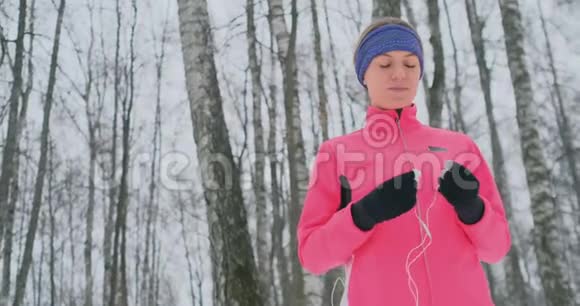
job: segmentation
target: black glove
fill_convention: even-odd
[[[416,202],[417,185],[415,179],[415,173],[411,171],[389,179],[384,182],[351,206],[351,212],[353,221],[358,228],[364,231],[368,231],[377,224],[397,217],[413,208]]]
[[[453,162],[452,166],[439,179],[439,186],[438,190],[454,208],[457,213],[460,220],[466,224],[475,224],[483,217],[484,206],[482,201],[478,194],[479,190],[479,182],[475,176],[466,168],[463,165]]]

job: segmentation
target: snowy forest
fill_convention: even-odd
[[[580,42],[580,2],[574,0],[74,0],[0,0],[0,306],[109,305],[280,306],[337,305],[342,295],[344,272],[340,267],[318,277],[302,269],[297,254],[297,226],[314,157],[323,141],[361,128],[369,100],[363,87],[357,82],[352,58],[359,34],[372,20],[385,16],[401,16],[419,31],[425,50],[425,72],[416,100],[419,118],[423,123],[467,133],[483,149],[503,198],[512,236],[512,249],[499,264],[483,264],[496,305],[580,305],[580,138]]]

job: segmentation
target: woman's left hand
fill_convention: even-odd
[[[459,163],[453,162],[452,166],[439,179],[439,186],[438,190],[455,209],[461,221],[466,224],[473,224],[480,220],[483,215],[484,206],[482,201],[478,194],[479,190],[479,182],[472,172]]]

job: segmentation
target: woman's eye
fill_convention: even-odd
[[[415,65],[410,65],[409,64],[405,65],[406,67],[410,68],[414,68],[417,66]]]
[[[392,65],[390,64],[386,64],[384,65],[380,65],[381,68],[388,68]]]

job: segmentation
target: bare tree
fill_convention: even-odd
[[[50,290],[50,306],[56,306],[56,295],[55,272],[55,239],[56,231],[55,229],[56,225],[54,205],[52,200],[54,175],[54,155],[53,142],[51,141],[49,142],[48,173],[48,197],[47,201],[48,203],[49,225],[49,268]]]
[[[409,0],[402,0],[402,4],[405,10],[409,23],[416,29],[417,29],[418,25],[413,8],[409,2]],[[422,81],[422,85],[424,89],[427,94],[425,95],[426,105],[429,105],[430,102],[429,97],[428,90],[429,92],[429,81],[427,76],[424,72],[421,81]]]
[[[41,301],[43,289],[43,271],[44,271],[43,267],[45,260],[45,241],[42,236],[45,232],[46,226],[46,215],[43,213],[40,219],[40,234],[41,232],[40,240],[39,238],[41,247],[40,250],[40,256],[38,260],[37,271],[38,277],[36,280],[36,284],[34,288],[35,281],[33,276],[33,302],[35,306],[41,306]],[[36,265],[32,264],[32,271],[34,272],[34,266]]]
[[[567,170],[567,174],[572,181],[572,186],[576,200],[576,209],[580,211],[580,184],[578,162],[580,159],[580,155],[575,153],[573,134],[574,130],[570,123],[570,114],[569,109],[564,102],[562,83],[556,67],[555,59],[552,45],[544,12],[539,1],[536,2],[540,13],[540,22],[546,45],[545,46],[548,57],[549,72],[552,80],[552,89],[553,93],[550,97],[556,113],[556,120],[558,132],[562,144],[564,159],[567,165],[563,167]],[[576,281],[576,289],[580,289],[580,277],[576,277],[580,271],[580,258],[577,253],[580,247],[580,243],[576,238],[569,242],[572,248],[571,253],[572,277],[571,281]],[[577,303],[580,303],[580,292],[575,290]],[[577,225],[575,234],[578,235],[580,230]],[[580,215],[576,223],[580,226]],[[574,205],[570,206],[573,210]]]
[[[433,48],[434,69],[433,82],[428,91],[429,98],[427,104],[429,116],[429,124],[433,127],[442,127],[442,109],[445,97],[445,67],[441,33],[439,21],[439,8],[437,0],[427,0],[428,14],[429,27],[431,31],[431,35],[429,40]]]
[[[113,239],[113,220],[115,216],[115,207],[117,192],[116,174],[117,162],[117,141],[118,109],[120,97],[120,70],[119,66],[120,58],[120,30],[122,26],[121,21],[121,17],[120,0],[115,0],[116,6],[115,10],[116,14],[116,37],[114,63],[114,89],[113,96],[114,104],[112,132],[111,161],[111,170],[110,177],[108,181],[110,185],[109,194],[109,205],[105,224],[103,249],[104,253],[104,268],[103,291],[103,298],[102,303],[104,304],[111,300],[112,291],[116,284],[112,281],[113,257],[111,246]],[[101,32],[101,40],[103,35]]]
[[[20,159],[17,155],[14,159],[14,171],[15,175],[12,179],[10,189],[10,201],[6,212],[6,218],[3,254],[2,284],[0,296],[0,306],[8,302],[10,293],[10,283],[12,263],[13,236],[14,216],[20,190],[20,186],[18,174],[20,165]],[[16,143],[15,151],[20,152],[20,140],[26,119],[29,99],[33,84],[34,68],[33,59],[34,39],[34,35],[29,35],[28,61],[27,66],[28,70],[27,75],[27,83],[22,95],[22,102],[18,120],[15,139]],[[30,8],[29,31],[34,33],[35,9],[35,0],[33,0]]]
[[[259,290],[259,280],[254,259],[240,183],[240,173],[234,161],[222,107],[223,102],[218,84],[216,68],[214,60],[214,45],[206,0],[178,0],[179,26],[187,89],[194,129],[193,134],[201,167],[201,172],[208,217],[210,236],[210,245],[214,282],[214,305],[264,305],[264,299]]]
[[[73,215],[75,204],[78,202],[73,189],[73,181],[77,178],[77,174],[75,170],[69,169],[66,174],[64,181],[64,189],[66,190],[68,209],[67,222],[68,220],[68,241],[70,249],[70,257],[71,266],[76,266],[76,262],[75,243],[74,234],[76,230],[75,228]],[[76,282],[75,271],[74,269],[70,269],[69,279],[70,285],[69,291],[68,302],[71,306],[75,304],[75,286]]]
[[[24,37],[26,25],[27,0],[19,0],[18,28],[17,33],[14,63],[12,66],[13,82],[8,101],[9,109],[9,114],[7,132],[2,157],[2,165],[0,177],[0,241],[3,239],[4,227],[7,223],[6,214],[8,206],[9,194],[9,189],[10,183],[15,174],[14,169],[14,160],[17,155],[16,149],[17,143],[16,135],[18,124],[18,117],[19,99],[21,94],[23,61],[24,55]]]
[[[291,299],[290,282],[290,278],[287,258],[283,244],[283,240],[285,224],[285,210],[281,200],[281,189],[277,171],[280,164],[277,155],[276,135],[277,127],[277,92],[278,90],[276,82],[276,54],[272,51],[270,58],[270,75],[268,87],[269,89],[269,102],[268,107],[269,131],[267,144],[270,172],[270,183],[273,221],[272,228],[272,254],[271,259],[272,265],[275,257],[276,261],[276,267],[280,283],[282,298],[282,305]],[[268,18],[270,42],[269,50],[274,50],[274,32],[272,29],[272,18]],[[276,288],[274,287],[274,292],[275,302],[277,295]],[[271,286],[276,286],[273,281]],[[274,274],[271,278],[274,280]]]
[[[342,91],[339,80],[338,75],[337,65],[336,54],[329,18],[327,0],[324,0],[323,5],[324,9],[326,30],[327,31],[330,49],[330,64],[332,68],[334,82],[338,103],[338,108],[340,117],[341,129],[341,134],[346,134],[345,118],[343,108],[343,100]]]
[[[320,30],[319,29],[318,12],[315,0],[310,1],[314,33],[313,37],[314,49],[317,73],[318,98],[318,102],[319,119],[321,127],[323,141],[327,140],[329,136],[328,128],[329,129],[327,108],[328,100],[325,85],[325,77],[321,44]]]
[[[327,109],[328,100],[325,87],[325,77],[322,52],[321,41],[318,18],[318,12],[315,1],[311,0],[310,3],[313,22],[313,29],[314,33],[313,37],[314,41],[314,49],[317,72],[318,106],[320,128],[322,131],[322,140],[325,141],[329,139],[329,134],[328,129],[329,129]],[[336,279],[342,276],[342,269],[339,267],[327,272],[324,277],[323,300],[329,298],[332,293],[333,286]],[[342,293],[339,289],[338,295],[341,297]],[[315,151],[319,150],[316,146]],[[342,109],[342,105],[338,106]],[[399,12],[400,10],[400,4],[399,6]],[[342,124],[344,128],[344,122]]]
[[[447,20],[448,30],[453,50],[454,76],[454,89],[453,87],[454,105],[455,109],[454,111],[450,109],[450,118],[454,118],[455,125],[456,125],[458,130],[467,133],[467,128],[463,116],[461,97],[463,89],[463,85],[460,81],[461,73],[459,68],[458,51],[457,45],[454,37],[452,28],[451,24],[452,24],[448,6],[448,1],[444,0],[443,2]]]
[[[284,101],[286,120],[286,142],[288,155],[290,186],[290,200],[288,206],[288,211],[290,231],[290,248],[292,279],[292,302],[298,305],[304,305],[306,301],[304,293],[304,280],[303,271],[298,258],[297,245],[297,235],[296,230],[303,200],[305,196],[306,187],[308,182],[308,172],[305,162],[305,156],[300,113],[300,103],[297,83],[296,46],[297,26],[298,14],[296,0],[291,0],[291,29],[289,33],[284,18],[283,0],[268,0],[270,11],[269,17],[272,25],[272,31],[276,39],[278,50],[278,57],[283,71]]]
[[[147,202],[145,232],[145,246],[143,267],[141,285],[142,292],[140,297],[142,305],[153,305],[154,299],[154,291],[151,285],[154,278],[152,271],[152,264],[154,260],[152,247],[154,243],[153,227],[156,220],[156,212],[155,205],[157,200],[158,188],[156,183],[158,175],[157,171],[160,163],[161,131],[161,101],[163,74],[163,68],[165,60],[166,46],[168,35],[168,21],[166,17],[162,27],[161,37],[158,39],[153,29],[152,34],[154,42],[159,41],[159,47],[155,46],[155,75],[156,99],[153,141],[149,190],[149,194]]]
[[[0,67],[4,64],[4,60],[6,57],[7,52],[6,39],[4,35],[2,26],[0,23]]]
[[[134,82],[134,65],[135,61],[134,46],[134,40],[137,15],[137,10],[136,1],[132,0],[132,7],[133,14],[129,46],[130,50],[129,70],[124,69],[124,76],[128,83],[128,95],[123,99],[121,104],[122,108],[122,160],[121,179],[119,189],[119,198],[117,204],[113,244],[113,264],[111,278],[111,290],[109,298],[109,306],[119,305],[124,306],[128,306],[127,271],[126,252],[127,215],[129,200],[128,187],[128,182],[130,155],[129,156],[130,147],[131,121],[133,109],[135,85]],[[121,288],[116,288],[118,280]]]
[[[60,36],[65,6],[65,0],[61,0],[59,6],[54,39],[50,65],[48,87],[44,103],[44,112],[42,129],[41,134],[41,140],[40,157],[38,165],[32,209],[28,230],[26,237],[26,244],[24,252],[22,264],[18,273],[16,281],[16,289],[14,301],[14,306],[21,306],[24,296],[28,273],[32,259],[32,254],[42,199],[42,194],[47,162],[50,116],[53,99],[53,94],[56,81],[56,72],[59,48],[60,46]]]
[[[491,72],[486,61],[486,49],[483,38],[483,32],[484,24],[478,14],[475,1],[471,0],[466,0],[465,2],[472,43],[474,50],[479,73],[480,85],[483,92],[490,134],[493,157],[493,167],[496,182],[506,209],[506,215],[508,219],[513,220],[511,195],[508,188],[509,182],[507,174],[496,120],[493,113],[493,106],[491,92]],[[506,279],[496,278],[492,290],[496,302],[501,305],[523,305],[527,304],[527,295],[526,291],[527,285],[524,280],[520,266],[520,251],[519,246],[516,242],[515,246],[511,248],[506,260],[502,262],[501,266],[505,269]],[[517,224],[513,224],[511,228],[512,234],[515,242],[518,239]]]
[[[538,117],[534,103],[534,95],[529,73],[525,63],[525,51],[523,37],[524,30],[517,0],[499,0],[503,28],[505,33],[505,44],[510,72],[515,94],[517,112],[516,116],[520,132],[520,139],[528,186],[530,193],[534,223],[533,239],[537,254],[540,274],[548,305],[573,305],[569,281],[566,276],[564,264],[559,259],[559,255],[565,253],[558,228],[558,220],[554,210],[555,200],[550,189],[549,172],[544,155],[538,129]]]
[[[537,3],[540,14],[540,18],[542,31],[545,39],[548,58],[549,70],[552,80],[553,91],[555,94],[557,105],[556,109],[557,113],[556,120],[558,126],[559,134],[563,146],[565,159],[568,164],[568,174],[572,180],[572,184],[575,195],[578,209],[580,206],[580,179],[578,176],[579,171],[577,156],[575,156],[575,152],[573,140],[573,130],[570,123],[569,115],[565,106],[560,78],[556,67],[553,49],[547,27],[547,23],[539,1]]]
[[[246,5],[246,11],[247,27],[246,36],[248,43],[248,47],[249,67],[251,72],[253,108],[252,110],[253,118],[252,124],[254,131],[255,172],[254,177],[254,187],[256,211],[256,241],[258,269],[260,277],[262,292],[269,292],[271,274],[268,260],[269,252],[268,233],[270,233],[266,200],[265,176],[264,172],[265,164],[264,134],[262,124],[262,99],[261,68],[258,62],[256,43],[257,37],[254,12],[255,4],[254,0],[247,0]],[[270,300],[268,295],[266,301]]]
[[[401,17],[401,0],[373,0],[373,4],[372,19],[376,19],[388,16]]]
[[[85,103],[85,110],[87,123],[89,154],[89,174],[88,181],[89,190],[88,199],[88,204],[86,216],[86,236],[84,248],[85,272],[85,285],[84,306],[93,306],[93,280],[92,269],[93,230],[94,218],[95,196],[96,162],[97,162],[97,151],[96,126],[99,124],[102,107],[94,104],[91,99],[91,95],[93,84],[93,63],[92,58],[95,39],[94,37],[93,16],[93,6],[90,4],[86,4],[90,13],[90,37],[89,48],[86,61],[87,73],[86,83],[84,87],[84,91],[81,95]]]
[[[195,291],[193,286],[194,282],[193,272],[193,268],[190,256],[190,250],[188,244],[189,244],[187,234],[186,228],[184,208],[185,204],[183,199],[181,197],[181,193],[177,192],[177,203],[179,207],[179,220],[181,227],[181,235],[183,242],[184,246],[185,256],[188,268],[189,285],[191,300],[191,305],[196,305],[196,296]]]

